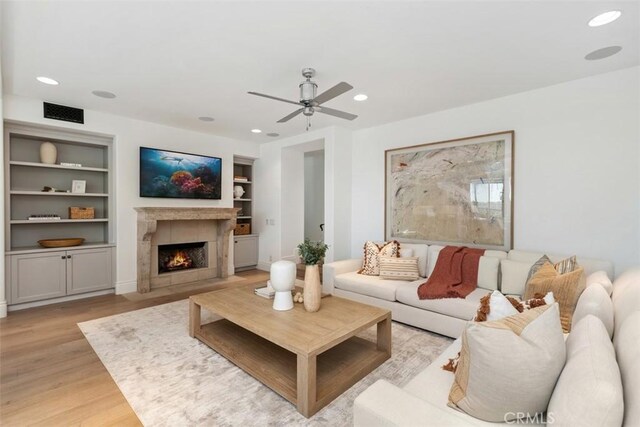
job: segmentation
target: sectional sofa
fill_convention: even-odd
[[[522,295],[529,269],[544,253],[517,250],[505,251],[487,250],[479,262],[478,281],[478,288],[464,299],[418,300],[417,289],[420,284],[424,283],[435,267],[438,255],[443,246],[401,243],[401,249],[411,249],[418,261],[421,278],[413,282],[385,280],[377,276],[369,276],[357,274],[362,265],[362,259],[349,259],[323,265],[323,292],[373,305],[390,309],[394,320],[454,338],[459,337],[467,321],[473,318],[479,306],[479,300],[489,292],[496,289],[510,295]],[[597,271],[605,271],[609,277],[613,277],[613,265],[609,261],[577,257],[577,261],[584,268],[587,275]],[[566,256],[546,254],[555,262]]]
[[[573,318],[572,330],[566,341],[567,359],[549,402],[545,419],[539,414],[530,414],[526,424],[547,424],[561,427],[620,426],[631,427],[640,426],[640,299],[640,268],[625,272],[611,285],[603,275],[592,275],[578,302]],[[402,387],[380,379],[358,396],[354,403],[354,425],[358,427],[431,425],[438,426],[494,426],[501,423],[489,423],[470,416],[446,405],[455,374],[440,368],[460,351],[461,343],[459,338],[433,362],[414,378]],[[533,375],[532,367],[523,366],[523,371]],[[525,420],[517,420],[507,424],[525,424]]]

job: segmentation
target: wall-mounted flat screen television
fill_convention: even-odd
[[[198,155],[146,147],[140,147],[140,197],[203,199],[221,199],[221,182],[222,158]]]

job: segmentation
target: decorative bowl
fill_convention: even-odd
[[[76,246],[80,245],[84,242],[85,238],[65,238],[61,239],[50,239],[38,240],[38,242],[42,247],[49,248],[67,247],[72,246]]]

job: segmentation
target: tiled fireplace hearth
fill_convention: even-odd
[[[228,277],[228,256],[230,235],[236,224],[237,208],[153,208],[135,208],[138,214],[137,225],[137,292],[144,293],[156,288],[218,277]]]

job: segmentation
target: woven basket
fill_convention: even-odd
[[[95,211],[93,207],[69,207],[69,219],[95,219]]]
[[[234,232],[235,235],[246,235],[250,234],[251,230],[251,225],[247,223],[243,223],[241,224],[237,224],[235,229]]]

